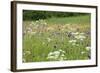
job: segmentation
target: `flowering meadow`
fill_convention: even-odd
[[[28,20],[23,21],[23,62],[36,62],[53,61],[59,61],[76,60],[84,60],[91,59],[91,34],[90,15],[86,14],[88,15],[75,16],[71,17],[66,17],[56,18],[54,17],[46,19],[40,19],[32,21],[26,21]]]

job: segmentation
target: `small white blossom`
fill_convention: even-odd
[[[83,41],[85,39],[82,38],[79,40]]]
[[[72,35],[78,35],[80,33],[78,32],[72,32]]]
[[[78,35],[74,37],[77,39],[82,39],[82,40],[86,38],[86,37],[82,35]]]
[[[64,53],[66,52],[60,49],[59,50],[60,52]]]
[[[56,55],[60,55],[60,53],[61,52],[57,51],[52,52]]]
[[[69,40],[69,43],[76,43],[78,41],[74,40]]]
[[[66,55],[62,54],[61,57],[64,57]]]
[[[82,50],[81,54],[85,54],[84,50],[83,52]]]
[[[88,51],[92,48],[88,46],[86,48],[87,52]]]

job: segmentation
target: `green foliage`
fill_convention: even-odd
[[[55,17],[68,17],[75,16],[84,15],[85,14],[86,16],[86,13],[77,13],[73,12],[75,13],[69,12],[61,12],[47,11],[37,11],[33,10],[35,11],[31,10],[23,10],[23,20],[34,20],[45,19]]]

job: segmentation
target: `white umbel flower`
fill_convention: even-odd
[[[60,50],[52,52],[49,53],[47,57],[48,60],[64,60],[65,58],[65,54],[64,56],[65,52],[64,51],[60,49]]]

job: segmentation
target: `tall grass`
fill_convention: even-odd
[[[23,21],[23,30],[25,33],[23,32],[23,62],[34,62],[51,61],[68,60],[83,60],[90,59],[90,49],[86,49],[91,46],[90,31],[90,16],[88,15],[86,16],[69,17],[57,18],[53,18],[42,20],[44,22],[34,21]],[[61,53],[57,56],[58,55],[53,54],[54,52],[58,52],[57,51]],[[48,28],[53,28],[53,30],[45,30]],[[63,53],[62,53],[58,50],[61,50],[65,52]],[[54,55],[49,56],[50,53],[51,53]],[[54,58],[53,57],[58,56],[57,57],[58,58]],[[47,23],[45,24],[45,26],[43,22]],[[37,26],[38,24],[38,28]],[[49,58],[51,57],[53,58]]]

